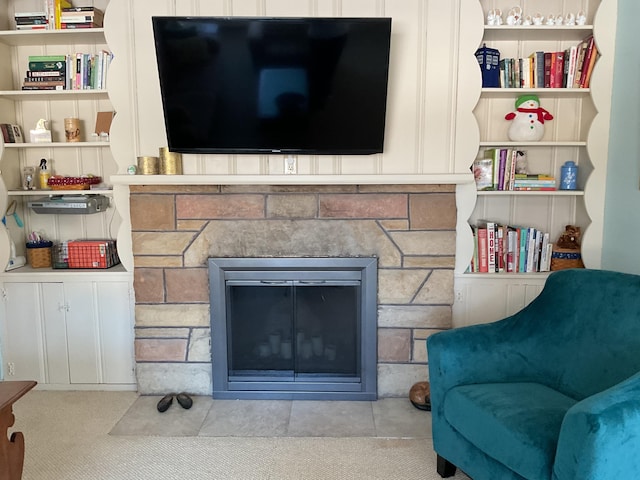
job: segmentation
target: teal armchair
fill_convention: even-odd
[[[600,270],[576,269],[551,273],[540,295],[518,313],[497,322],[449,330],[432,335],[427,341],[431,395],[433,444],[438,457],[438,473],[443,477],[453,476],[457,466],[474,480],[602,480],[640,477],[640,276]]]

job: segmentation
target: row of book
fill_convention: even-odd
[[[562,51],[552,52],[537,51],[524,58],[504,58],[499,61],[499,69],[500,87],[505,88],[589,88],[591,76],[596,60],[599,55],[593,36],[589,36],[580,43]]]
[[[99,90],[106,89],[106,82],[108,70],[112,57],[112,53],[107,51],[101,51],[95,54],[80,53],[65,55],[55,55],[29,56],[28,69],[23,82],[22,90]]]
[[[550,271],[553,246],[548,232],[544,232],[533,227],[524,227],[501,225],[497,222],[482,221],[472,227],[474,239],[474,254],[471,262],[467,270],[468,273],[529,273]]]
[[[527,174],[527,152],[522,150],[503,148],[486,149],[483,158],[479,158],[474,161],[473,170],[477,190],[508,191],[556,190],[556,178],[549,174]]]
[[[66,0],[44,0],[43,11],[17,12],[14,15],[17,30],[40,30],[63,29],[88,28],[99,28],[103,26],[104,12],[92,6],[78,7],[74,7],[70,1]]]
[[[21,127],[16,124],[0,123],[0,129],[4,143],[24,143],[24,139]]]

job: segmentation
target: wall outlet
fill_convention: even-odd
[[[294,156],[289,156],[284,158],[284,173],[287,174],[297,174],[297,158]]]
[[[15,374],[15,365],[13,362],[9,362],[7,363],[8,369],[8,375],[10,376],[14,376]]]

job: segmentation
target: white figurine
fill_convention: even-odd
[[[575,15],[573,13],[569,13],[565,15],[565,22],[564,20],[565,25],[570,26],[574,26],[576,23]]]
[[[586,13],[585,15],[584,11],[579,11],[576,16],[576,24],[582,26],[586,24]]]
[[[527,16],[524,16],[522,23],[525,26],[529,26],[533,25],[533,20],[531,16],[529,15],[525,15]]]
[[[544,20],[544,16],[539,12],[533,16],[533,24],[537,26],[543,25]]]
[[[509,10],[509,11],[507,15],[507,24],[513,26],[522,24],[522,11],[521,7],[517,6],[516,6]]]
[[[558,26],[559,26],[563,25],[564,21],[564,18],[562,14],[558,14],[555,19],[555,25]]]
[[[551,26],[555,25],[555,16],[552,14],[547,15],[546,24],[547,26]]]

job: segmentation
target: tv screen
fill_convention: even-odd
[[[383,152],[389,59],[391,18],[313,18],[177,17],[152,17],[156,53],[168,145],[170,150],[185,153],[370,154]]]

